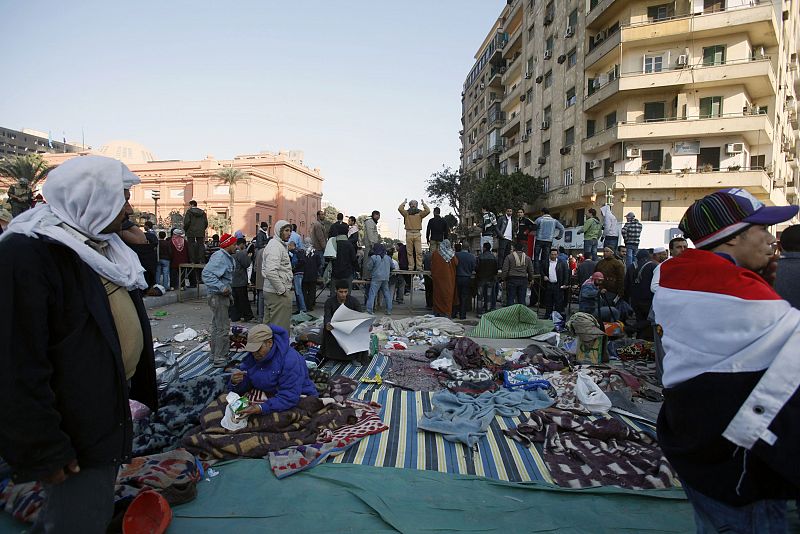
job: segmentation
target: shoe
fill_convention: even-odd
[[[213,368],[218,369],[223,369],[227,367],[228,366],[228,362],[226,361],[222,361],[220,362],[213,362]]]

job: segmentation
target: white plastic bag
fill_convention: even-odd
[[[578,399],[592,414],[607,414],[612,406],[610,399],[607,396],[587,374],[579,371],[576,383],[575,392]]]

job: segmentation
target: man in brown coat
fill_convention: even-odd
[[[603,258],[597,264],[595,268],[595,272],[601,272],[604,276],[604,288],[609,292],[614,293],[614,295],[620,297],[624,296],[624,282],[625,268],[622,262],[615,257],[613,249],[606,247],[603,250]]]
[[[317,211],[316,215],[316,219],[311,226],[311,236],[313,248],[321,254],[324,250],[327,243],[327,234],[323,223],[324,217],[324,211]]]
[[[406,241],[408,264],[409,270],[422,270],[422,247],[421,238],[422,220],[430,214],[430,210],[423,200],[421,201],[423,208],[421,211],[418,207],[417,201],[413,200],[409,202],[405,199],[400,205],[398,209],[399,213],[403,216],[406,233]],[[408,202],[408,209],[404,208]]]

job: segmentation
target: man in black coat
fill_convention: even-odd
[[[157,409],[157,393],[151,331],[140,293],[146,287],[142,268],[136,256],[117,235],[127,214],[132,211],[123,191],[139,181],[123,164],[110,158],[87,156],[70,159],[51,172],[42,192],[49,201],[16,218],[0,239],[0,277],[7,283],[0,295],[0,398],[0,455],[11,465],[14,482],[41,480],[48,494],[34,531],[104,533],[113,513],[115,481],[119,464],[131,460],[132,432],[129,397]]]

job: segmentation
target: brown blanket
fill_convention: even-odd
[[[263,415],[250,416],[246,427],[237,431],[230,431],[222,427],[220,423],[225,413],[226,402],[224,394],[211,403],[200,416],[200,425],[183,438],[183,445],[187,450],[204,459],[226,459],[242,457],[260,458],[265,456],[271,451],[276,451],[294,446],[315,443],[320,431],[326,429],[334,430],[357,421],[355,409],[337,404],[324,405],[320,399],[313,397],[303,397],[296,408],[282,412]]]

